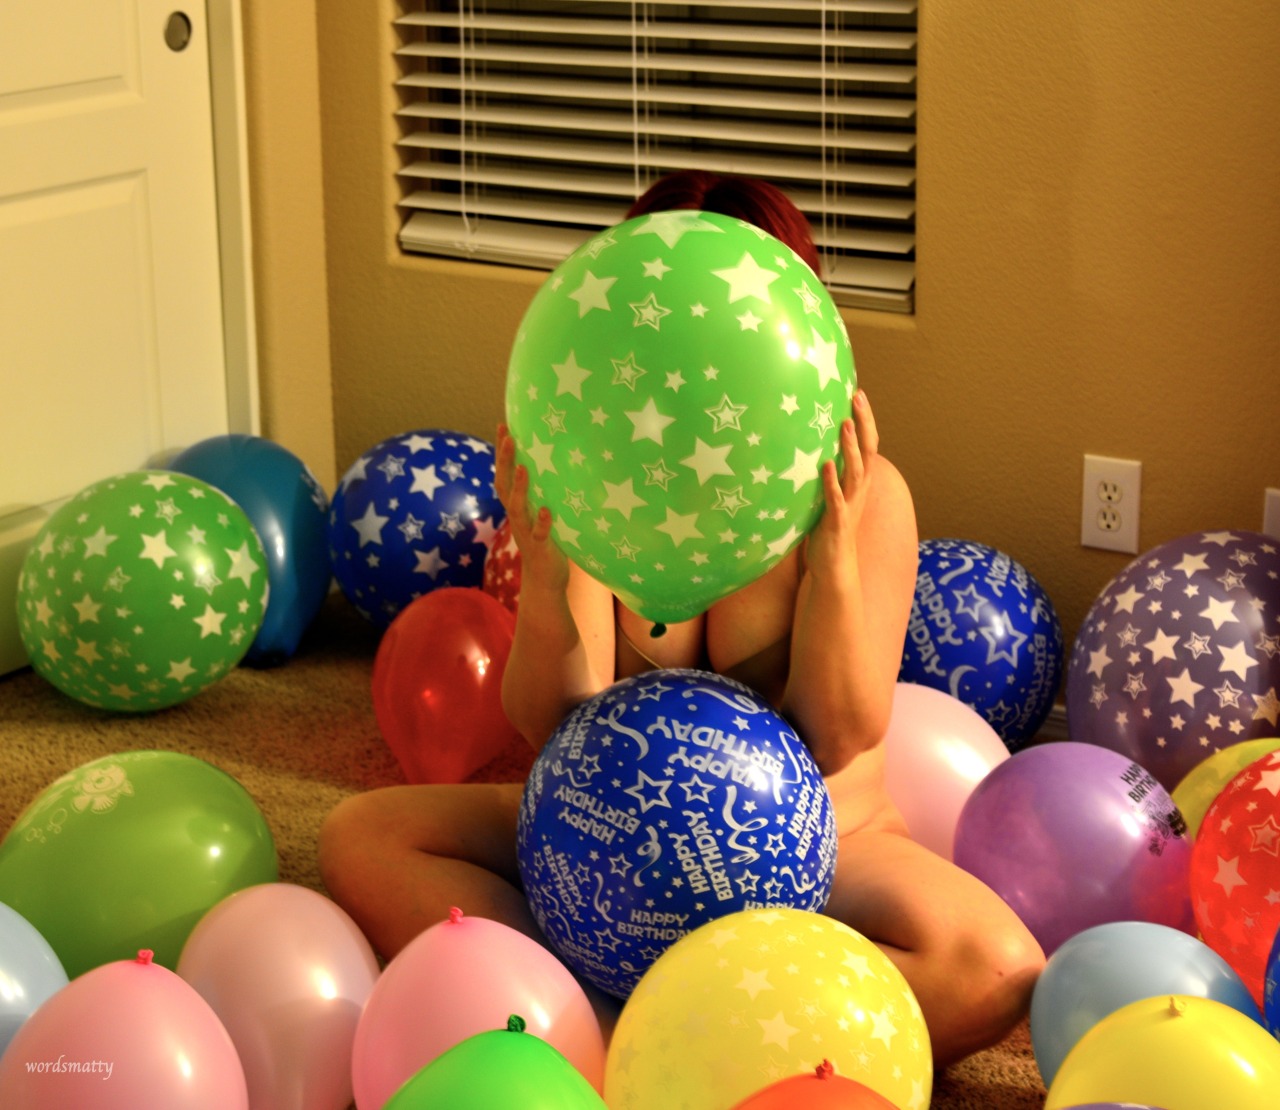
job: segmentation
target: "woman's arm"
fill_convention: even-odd
[[[840,430],[844,472],[840,478],[832,460],[823,469],[825,509],[805,544],[806,570],[799,590],[792,633],[790,667],[780,710],[805,741],[824,776],[839,771],[861,752],[878,745],[887,729],[914,592],[919,540],[910,493],[899,471],[879,454],[875,422],[864,394],[856,394],[853,417]]]
[[[511,531],[521,555],[521,584],[515,636],[504,674],[502,693],[503,707],[512,724],[537,751],[576,705],[602,690],[614,680],[613,597],[607,589],[569,561],[551,540],[552,517],[546,506],[533,510],[528,501],[528,471],[514,463],[514,444],[505,427],[500,426],[495,485],[511,522]]]

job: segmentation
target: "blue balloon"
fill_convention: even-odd
[[[808,751],[789,726],[749,687],[715,674],[696,670],[657,670],[620,681],[572,711],[542,749],[527,779],[518,821],[518,864],[530,907],[544,933],[564,961],[605,992],[625,999],[646,970],[675,940],[711,920],[745,909],[774,906],[819,911],[826,905],[834,875],[836,840],[834,815],[826,786]]]
[[[0,1055],[29,1016],[47,999],[67,984],[68,978],[60,961],[52,948],[42,935],[25,917],[5,903],[0,902]]]
[[[1280,1040],[1280,930],[1278,930],[1270,951],[1266,966],[1266,973],[1264,983],[1264,1022],[1269,1031]]]
[[[491,443],[460,432],[430,428],[392,437],[367,450],[346,472],[333,499],[328,529],[330,554],[335,577],[348,600],[370,621],[384,630],[411,601],[442,586],[481,586],[485,559],[506,513],[494,490],[494,449]]]
[[[243,661],[253,666],[274,666],[292,657],[327,596],[332,576],[326,542],[327,495],[305,464],[289,450],[262,437],[244,434],[212,436],[191,446],[174,458],[167,468],[206,481],[235,501],[250,519],[262,543],[267,562],[269,593],[263,623]]]
[[[1035,1058],[1046,1087],[1050,1086],[1068,1053],[1088,1030],[1124,1005],[1157,995],[1174,994],[1210,999],[1228,1005],[1261,1024],[1263,1019],[1248,989],[1226,961],[1196,937],[1165,925],[1135,921],[1110,922],[1086,929],[1065,941],[1051,955],[1033,990],[1030,1018],[1030,1030]]]
[[[915,596],[898,680],[928,686],[947,692],[982,715],[1013,753],[1035,736],[1052,707],[1063,668],[1064,652],[1061,624],[1046,592],[1024,567],[1003,552],[979,543],[953,539],[921,540]]]

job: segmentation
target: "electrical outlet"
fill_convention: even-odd
[[[1141,462],[1086,454],[1084,460],[1081,508],[1081,546],[1138,554]]]
[[[1280,488],[1267,488],[1264,497],[1264,513],[1262,530],[1264,534],[1280,539]]]

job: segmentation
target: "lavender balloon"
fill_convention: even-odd
[[[1057,742],[1027,748],[992,768],[966,801],[956,825],[954,863],[983,880],[1012,907],[1049,956],[1065,940],[1092,926],[1125,920],[1153,922],[1195,934],[1189,889],[1189,866],[1192,847],[1183,818],[1167,792],[1146,769],[1114,752],[1089,743]]]
[[[1259,533],[1221,531],[1195,533],[1161,545],[1134,560],[1103,590],[1087,614],[1076,639],[1066,675],[1066,707],[1070,739],[1108,747],[1143,765],[1170,792],[1200,762],[1218,750],[1242,741],[1277,735],[1280,715],[1280,542]]]

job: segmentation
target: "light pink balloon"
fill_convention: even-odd
[[[172,1110],[247,1110],[249,1103],[244,1073],[228,1033],[207,1003],[177,974],[151,961],[149,950],[133,961],[116,961],[88,970],[46,1000],[18,1030],[0,1062],[0,1105],[7,1110],[134,1110],[147,1106]]]
[[[885,738],[885,783],[890,796],[903,815],[913,839],[947,859],[952,859],[955,830],[962,807],[977,785],[993,767],[1007,759],[1010,754],[1002,739],[980,714],[961,701],[938,689],[911,683],[896,684],[889,728]]]
[[[583,989],[565,966],[541,944],[502,923],[454,911],[450,919],[422,932],[389,963],[371,993],[356,1032],[352,1063],[357,1110],[379,1110],[405,1081],[452,1046],[476,1034],[505,1027],[509,1016],[516,1013],[526,1021],[526,1031],[553,1045],[599,1092],[603,1083],[605,1048],[599,1024]]]
[[[184,946],[176,971],[199,992],[222,1021],[241,1057],[253,1110],[346,1110],[352,1099],[351,1065],[352,1045],[360,1015],[380,972],[376,957],[360,929],[340,907],[314,890],[286,883],[269,883],[246,888],[222,900],[201,918]]]

